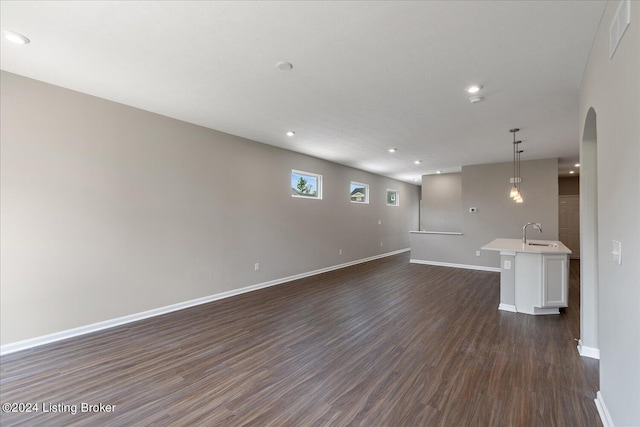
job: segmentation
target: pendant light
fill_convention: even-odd
[[[523,203],[523,199],[522,194],[520,190],[521,182],[522,181],[520,167],[520,156],[523,151],[524,150],[517,150],[517,182],[518,196],[514,199],[516,203]],[[522,141],[517,141],[518,145]]]
[[[523,198],[520,189],[521,180],[520,171],[520,155],[523,151],[519,149],[519,144],[523,141],[516,141],[516,134],[519,130],[518,128],[514,128],[509,130],[513,135],[513,175],[510,181],[513,185],[510,191],[509,196],[517,203],[523,203]]]

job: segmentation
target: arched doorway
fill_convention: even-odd
[[[580,269],[580,337],[578,349],[581,356],[599,359],[598,328],[598,192],[597,165],[597,134],[596,113],[594,109],[590,108],[586,117],[580,149],[580,195],[581,262]]]

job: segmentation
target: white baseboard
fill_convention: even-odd
[[[598,411],[599,415],[604,427],[614,427],[614,425],[601,393],[599,390],[596,395],[595,403]]]
[[[4,355],[87,334],[160,315],[226,298],[308,277],[394,255],[410,251],[410,247],[403,249],[345,263],[294,275],[257,284],[175,304],[116,318],[79,327],[0,346],[0,355]]]
[[[525,311],[521,311],[528,314],[537,315],[553,315],[560,314],[559,308],[547,308],[533,307],[533,308],[532,312]]]
[[[598,348],[589,347],[583,345],[581,340],[579,340],[578,343],[577,348],[579,355],[583,357],[587,357],[600,360],[600,353]]]
[[[410,263],[422,264],[427,265],[440,266],[458,268],[485,271],[496,272],[500,272],[500,267],[491,267],[475,265],[471,265],[451,263],[434,261],[422,260],[414,259],[410,259]]]
[[[516,313],[517,311],[516,307],[517,306],[508,304],[500,303],[498,309],[504,311],[512,312]]]

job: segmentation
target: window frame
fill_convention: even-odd
[[[296,169],[292,169],[290,176],[290,190],[292,190],[291,197],[303,199],[322,200],[322,194],[323,184],[322,182],[323,176],[320,174],[304,171]],[[317,190],[316,191],[316,195],[307,195],[295,193],[292,191],[296,189],[292,185],[293,174],[308,178],[315,178]]]
[[[356,181],[350,181],[350,186],[349,195],[350,201],[351,203],[362,204],[369,204],[370,200],[370,189],[369,184],[364,183]],[[356,188],[351,188],[355,185],[357,189],[358,187],[362,187],[365,189],[364,200],[365,201],[361,201],[353,200],[353,195],[352,194],[355,189]]]
[[[387,188],[386,193],[386,202],[387,206],[399,207],[399,191],[394,189]],[[395,202],[393,203],[389,203],[389,193],[391,192],[395,193]]]

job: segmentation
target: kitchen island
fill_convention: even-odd
[[[568,303],[569,271],[569,256],[572,251],[559,241],[536,240],[530,240],[524,243],[519,239],[498,238],[485,245],[480,249],[500,252],[500,266],[501,276],[500,303],[498,308],[502,310],[537,315],[559,314],[559,307],[567,307]]]

